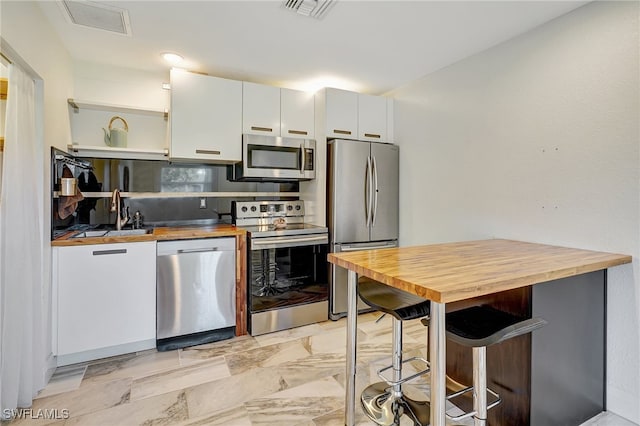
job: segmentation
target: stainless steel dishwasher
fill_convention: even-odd
[[[212,238],[205,239],[158,242],[157,250],[157,347],[160,351],[169,350],[226,339],[234,336],[236,315],[235,304],[235,238]]]

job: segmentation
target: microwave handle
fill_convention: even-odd
[[[304,175],[306,163],[305,165],[306,159],[304,142],[301,145],[300,143],[301,158],[301,164],[300,173]]]

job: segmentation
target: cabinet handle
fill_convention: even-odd
[[[334,128],[333,133],[340,134],[351,135],[352,133],[351,131],[336,129],[335,130]]]
[[[379,134],[365,133],[364,134],[365,137],[375,138],[379,139],[381,136]]]
[[[308,133],[307,131],[293,130],[288,130],[289,135],[290,134],[303,135],[307,135]]]
[[[210,150],[196,149],[196,154],[205,154],[220,155],[221,153],[220,151],[214,150]]]
[[[92,255],[96,256],[101,255],[122,254],[126,254],[127,253],[127,249],[114,249],[110,250],[107,250],[93,251]]]
[[[262,127],[255,126],[251,126],[251,130],[256,131],[272,132],[273,130],[272,128]]]

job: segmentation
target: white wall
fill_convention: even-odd
[[[33,2],[21,1],[23,2],[2,2],[2,8],[0,28],[2,28],[1,37],[24,62],[43,79],[44,128],[40,130],[44,140],[44,158],[36,158],[29,167],[42,167],[44,171],[44,205],[45,217],[43,226],[45,235],[44,268],[46,280],[45,284],[43,306],[46,311],[43,316],[51,322],[51,303],[50,270],[50,244],[47,239],[50,234],[50,179],[50,146],[65,148],[70,141],[69,117],[66,106],[66,99],[72,96],[72,71],[70,57],[38,6]],[[51,350],[51,335],[47,339],[47,350]],[[49,359],[50,366],[54,360]]]
[[[637,258],[640,254],[640,144],[638,2],[602,3],[589,4],[521,36],[427,76],[395,91],[395,138],[401,147],[401,191],[400,242],[404,245],[446,241],[500,237],[630,254],[634,256],[634,264],[610,269],[608,277],[607,372],[607,408],[639,424],[640,376],[640,277]]]

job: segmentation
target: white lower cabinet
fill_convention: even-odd
[[[156,319],[156,241],[144,242],[91,245],[68,247],[55,247],[53,251],[54,295],[57,299],[57,308],[54,312],[54,317],[57,321],[57,341],[54,346],[58,359],[58,366],[155,347]]]

